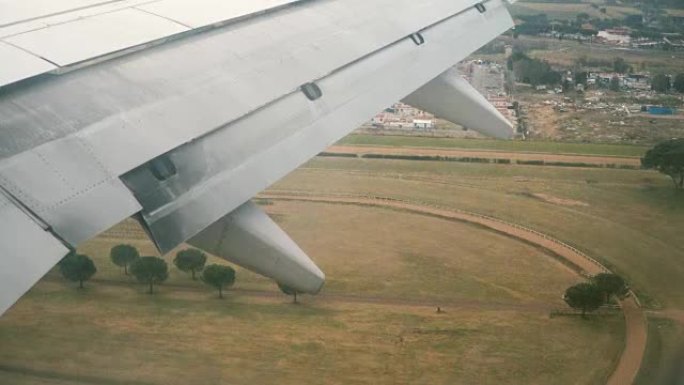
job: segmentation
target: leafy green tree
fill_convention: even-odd
[[[577,15],[576,17],[578,24],[581,24],[591,19],[590,15],[585,12],[583,12],[578,14]]]
[[[619,276],[615,274],[609,273],[600,273],[593,277],[592,281],[604,295],[604,301],[607,303],[612,295],[619,296],[626,294],[628,290],[626,282]]]
[[[631,71],[631,66],[621,57],[615,57],[613,61],[613,68],[614,72],[620,73],[623,74],[628,72]]]
[[[514,52],[508,60],[507,63],[508,68],[512,70],[515,77],[518,81],[531,84],[535,86],[544,84],[551,85],[560,84],[562,79],[561,73],[553,70],[548,62],[535,59],[529,57],[523,53],[519,52]]]
[[[654,169],[671,177],[675,185],[675,188],[679,190],[684,189],[684,138],[667,140],[657,144],[654,148],[650,149],[641,160],[642,166],[647,169]]]
[[[195,280],[196,278],[196,273],[202,270],[206,264],[207,258],[206,254],[200,250],[196,249],[188,249],[179,251],[174,259],[174,263],[176,267],[185,272],[192,272],[192,279]]]
[[[128,266],[135,260],[140,257],[138,250],[133,246],[125,244],[121,244],[113,247],[110,251],[110,257],[113,263],[118,266],[124,268],[125,275],[128,275]]]
[[[584,71],[580,72],[576,72],[574,76],[575,83],[577,84],[581,84],[584,86],[586,86],[587,85],[588,73]]]
[[[675,76],[675,78],[673,82],[673,89],[678,92],[680,93],[684,93],[684,73],[680,73]]]
[[[598,309],[603,303],[604,296],[600,289],[594,283],[581,283],[571,287],[566,290],[564,297],[565,302],[571,307],[582,311],[582,317],[586,317],[586,312]]]
[[[149,285],[149,294],[153,294],[154,283],[155,284],[163,282],[168,278],[168,265],[163,259],[152,256],[145,256],[137,259],[131,264],[130,269],[131,273],[135,276],[138,281]]]
[[[233,285],[235,281],[235,270],[229,266],[213,264],[205,268],[202,273],[202,280],[207,284],[217,289],[219,293],[219,298],[223,298],[222,292],[225,287],[229,287]]]
[[[286,285],[279,283],[277,283],[279,288],[284,294],[293,296],[293,303],[297,303],[297,296],[299,293],[297,290],[290,287]]]
[[[670,79],[667,75],[661,74],[656,74],[651,81],[651,87],[653,91],[664,93],[668,92],[671,88]]]
[[[60,261],[59,268],[62,275],[68,280],[75,282],[79,282],[79,288],[83,288],[83,282],[88,280],[95,274],[97,270],[92,260],[86,255],[71,253]]]

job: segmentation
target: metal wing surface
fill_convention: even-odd
[[[99,1],[95,0],[23,1],[0,1],[0,188],[12,210],[0,212],[11,223],[33,222],[33,230],[20,233],[13,241],[45,243],[45,251],[33,254],[42,262],[30,265],[31,274],[20,277],[22,290],[4,290],[11,281],[0,280],[0,313],[6,309],[54,264],[58,257],[125,218],[137,216],[162,254],[187,241],[303,292],[318,292],[325,276],[293,241],[248,200],[400,98],[445,118],[497,137],[512,136],[512,127],[471,88],[449,68],[513,25],[504,2],[497,0],[476,3],[470,0],[261,0],[227,2],[218,0]],[[25,257],[16,246],[3,251],[1,266],[12,266]]]

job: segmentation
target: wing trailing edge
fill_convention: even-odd
[[[31,217],[0,191],[0,283],[2,287],[0,291],[0,314],[4,313],[15,301],[25,293],[64,256],[69,252],[68,248],[49,232],[45,230]]]

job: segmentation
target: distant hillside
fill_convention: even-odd
[[[651,5],[663,8],[673,8],[684,9],[684,0],[622,0],[624,1],[616,0],[573,0],[523,0],[520,2],[537,3],[571,4],[589,4],[591,3],[599,5],[625,5],[639,7],[642,5]]]
[[[656,5],[662,7],[680,8],[684,8],[684,0],[641,0],[643,1],[624,2],[622,3],[631,4],[643,4]]]

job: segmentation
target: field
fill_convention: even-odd
[[[637,49],[627,49],[591,44],[582,44],[572,41],[561,41],[530,37],[523,37],[522,42],[532,46],[540,44],[547,47],[533,48],[528,52],[529,56],[547,61],[552,65],[564,68],[572,68],[579,58],[585,57],[589,63],[604,63],[601,67],[610,67],[615,57],[621,57],[637,71],[648,71],[656,73],[662,73],[675,74],[684,71],[684,53],[680,51],[672,51]]]
[[[679,278],[684,272],[684,248],[676,240],[684,223],[684,198],[673,189],[669,179],[653,171],[597,169],[574,169],[512,165],[489,165],[442,162],[424,162],[348,159],[316,159],[275,186],[278,190],[322,191],[330,194],[343,193],[366,193],[415,201],[428,202],[490,215],[543,231],[572,244],[610,265],[629,279],[634,288],[641,292],[651,306],[671,306],[684,309],[684,283]],[[540,195],[558,199],[540,199]],[[330,173],[336,175],[328,181]]]
[[[153,247],[133,221],[127,221],[82,246],[81,251],[94,257],[99,270],[95,279],[81,292],[53,271],[0,320],[0,384],[63,384],[312,383],[561,384],[604,384],[624,345],[624,322],[616,312],[583,320],[576,317],[549,317],[554,310],[566,308],[560,297],[565,287],[582,280],[561,262],[538,248],[473,225],[394,210],[353,205],[259,199],[259,203],[316,261],[329,277],[322,295],[304,298],[295,306],[267,279],[238,268],[238,282],[222,302],[213,291],[172,267],[170,278],[153,297],[108,261],[108,249],[122,242],[133,243],[145,254],[154,254]],[[346,158],[316,158],[273,186],[270,193],[336,196],[378,196],[485,214],[536,229],[578,247],[625,277],[647,308],[684,309],[684,247],[677,241],[684,226],[684,196],[675,192],[667,178],[653,171]],[[622,145],[361,136],[354,134],[341,142],[358,145],[453,148],[626,156],[639,156],[645,147]],[[647,353],[639,383],[659,375],[659,363],[670,361],[682,336],[677,323],[651,318]],[[439,305],[446,313],[434,312]]]
[[[95,280],[80,292],[53,271],[0,320],[0,383],[23,384],[164,384],[213,383],[438,384],[602,384],[612,369],[623,345],[623,319],[616,313],[584,320],[574,317],[548,317],[552,310],[565,307],[559,296],[567,286],[581,280],[575,273],[541,250],[502,235],[467,224],[379,208],[299,202],[263,201],[264,207],[327,272],[328,281],[321,296],[304,298],[295,306],[266,279],[239,269],[237,284],[224,301],[218,300],[215,293],[172,267],[170,280],[153,296],[145,295],[145,287],[134,283],[107,260],[108,248],[124,241],[137,245],[146,255],[153,252],[151,245],[130,221],[85,244],[80,250],[94,257],[99,270]],[[532,174],[547,183],[564,185],[585,170],[464,165],[447,163],[368,160],[316,159],[276,185],[272,191],[297,190],[310,193],[378,194],[436,201],[442,204],[512,214],[523,208],[537,207],[532,213],[548,217],[548,203],[507,191]],[[491,200],[491,183],[501,183],[498,200]],[[614,170],[602,183],[622,178],[622,174]],[[440,305],[446,313],[436,314],[435,307]]]
[[[636,380],[635,385],[665,384],[670,383],[672,379],[667,380],[663,378],[670,369],[672,369],[673,364],[680,366],[680,362],[673,362],[672,357],[677,357],[681,358],[681,351],[684,341],[680,325],[670,319],[656,318],[649,319],[649,339],[644,360],[640,374]]]
[[[642,13],[638,9],[625,6],[607,6],[602,4],[596,8],[592,7],[589,3],[554,3],[532,2],[524,2],[520,1],[512,6],[512,11],[513,15],[536,15],[542,13],[546,14],[550,20],[573,20],[581,13],[586,13],[592,18],[607,19],[605,18],[623,19],[629,15]],[[606,8],[606,13],[600,12],[599,8]]]
[[[588,70],[610,70],[614,59],[620,57],[633,67],[634,71],[648,71],[656,73],[664,73],[673,74],[684,72],[684,51],[666,51],[658,49],[634,49],[620,48],[607,45],[583,43],[568,39],[560,40],[552,38],[522,35],[514,39],[506,35],[496,38],[499,43],[511,44],[518,50],[525,52],[532,57],[545,60],[559,69],[570,69],[574,67],[579,59],[583,58],[587,64],[583,67]],[[471,56],[472,59],[487,59],[499,62],[505,62],[505,57],[502,50],[498,53],[482,54],[478,53]],[[542,5],[555,6],[557,5],[546,3]],[[575,4],[566,4],[570,6],[578,6]]]
[[[630,156],[639,157],[643,156],[649,147],[636,145],[606,144],[539,141],[506,141],[486,139],[464,139],[442,138],[397,136],[380,136],[357,134],[345,137],[337,144],[350,145],[358,145],[404,147],[419,147],[452,148],[475,150],[488,150],[514,152],[527,152],[561,154],[599,155],[603,156]]]
[[[571,68],[579,58],[584,57],[593,62],[605,63],[608,67],[616,57],[621,57],[637,71],[650,71],[656,73],[676,74],[684,71],[684,55],[681,51],[677,52],[670,52],[659,50],[646,50],[618,49],[585,44],[580,44],[573,42],[567,42],[562,49],[545,49],[533,50],[529,52],[530,56],[535,58],[542,59],[548,62],[552,65],[564,68]]]

